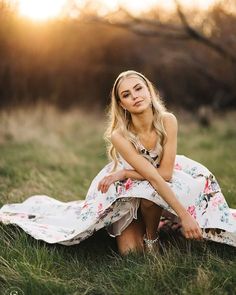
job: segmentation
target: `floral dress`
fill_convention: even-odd
[[[110,172],[114,162],[110,162],[102,169],[92,181],[87,193],[85,200],[63,202],[45,195],[35,195],[28,198],[23,203],[7,204],[0,209],[0,221],[6,224],[13,224],[17,225],[34,238],[49,243],[57,243],[68,246],[79,243],[90,236],[98,230],[105,227],[111,237],[119,236],[122,232],[133,220],[138,218],[137,212],[142,198],[152,201],[163,208],[175,222],[179,220],[172,208],[167,204],[148,181],[144,180],[133,180],[129,178],[122,181],[117,181],[111,185],[106,193],[102,193],[97,189],[99,181]],[[183,155],[176,155],[175,164],[172,179],[167,183],[173,191],[178,199],[191,215],[195,218],[202,229],[203,236],[205,239],[227,244],[236,247],[236,209],[230,209],[222,193],[219,185],[213,174],[203,165]],[[147,150],[141,144],[140,153],[157,168],[160,163],[158,159],[159,156],[155,150]],[[134,169],[120,155],[120,161],[117,169]]]

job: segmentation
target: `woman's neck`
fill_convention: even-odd
[[[139,135],[150,134],[153,130],[153,114],[151,108],[149,112],[149,110],[146,112],[139,114],[132,114],[131,117],[132,122],[131,123],[131,127],[133,132]]]

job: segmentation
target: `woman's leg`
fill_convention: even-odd
[[[140,206],[143,220],[146,227],[146,233],[147,239],[151,239],[152,240],[156,238],[157,236],[157,230],[158,226],[162,213],[163,209],[157,205],[153,202],[145,199],[141,199],[141,203]]]
[[[138,220],[133,219],[133,220],[129,226],[123,231],[122,231],[121,235],[120,235],[116,237],[118,249],[120,254],[123,255],[127,254],[131,251],[139,252],[143,252],[144,248],[143,241],[143,236],[145,232],[145,226],[141,218],[138,218]]]

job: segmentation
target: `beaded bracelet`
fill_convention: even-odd
[[[143,238],[144,242],[148,244],[152,244],[151,245],[157,242],[158,240],[159,242],[159,236],[156,237],[158,238],[151,240],[152,239],[148,239],[144,237]]]

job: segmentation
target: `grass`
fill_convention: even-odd
[[[18,287],[27,295],[41,295],[54,294],[60,295],[92,294],[101,295],[177,294],[235,294],[236,288],[235,248],[211,242],[180,241],[168,243],[163,254],[155,256],[131,254],[122,258],[117,253],[115,239],[108,237],[105,230],[101,230],[80,244],[72,246],[52,245],[34,239],[16,226],[0,224],[1,239],[0,244],[0,295],[11,287]],[[40,106],[33,110],[17,110],[0,113],[0,204],[19,202],[34,194],[45,194],[64,201],[83,199],[93,178],[107,162],[103,140],[104,122],[103,116],[96,114],[86,114],[78,110],[61,113],[53,108]],[[178,154],[184,154],[206,165],[216,175],[230,207],[236,207],[235,195],[236,191],[235,179],[236,175],[236,127],[231,125],[236,114],[232,111],[221,118],[218,114],[214,119],[210,128],[205,129],[199,126],[188,116],[180,116],[179,131]]]

